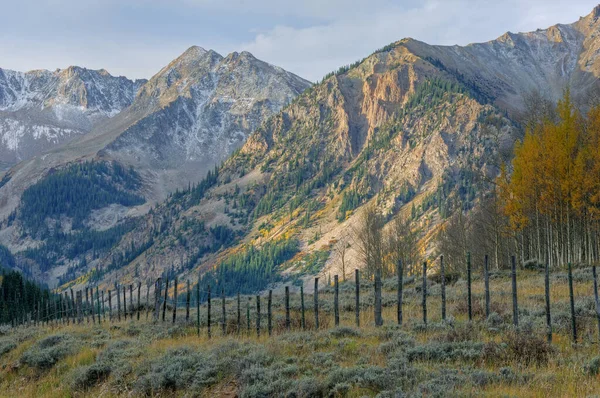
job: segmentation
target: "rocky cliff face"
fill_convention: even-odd
[[[137,91],[146,80],[132,81],[123,77],[114,77],[104,70],[92,70],[73,66],[66,69],[53,72],[41,70],[24,73],[0,69],[0,166],[7,167],[58,146],[90,131],[102,122],[114,116],[131,104]]]
[[[376,204],[389,219],[401,215],[421,229],[424,244],[444,219],[454,212],[472,208],[490,189],[489,181],[497,175],[500,163],[509,158],[515,140],[521,132],[516,120],[523,107],[523,96],[536,89],[555,101],[568,86],[575,98],[584,104],[596,95],[598,81],[599,11],[595,11],[571,25],[560,25],[530,33],[508,33],[494,41],[466,46],[433,46],[410,39],[401,40],[367,57],[354,67],[332,76],[307,91],[257,129],[248,139],[242,148],[226,161],[212,189],[185,193],[162,204],[115,247],[113,253],[124,252],[129,245],[150,242],[142,255],[117,271],[106,272],[105,281],[131,278],[134,270],[142,270],[143,277],[156,277],[164,268],[164,264],[174,265],[183,273],[207,270],[231,253],[240,252],[239,244],[227,249],[197,250],[212,240],[209,227],[224,226],[239,231],[241,245],[257,245],[284,237],[300,240],[302,258],[324,251],[329,257],[321,272],[333,267],[337,259],[331,253],[330,243],[350,233],[365,204]],[[286,273],[298,272],[298,262],[285,265]],[[358,198],[350,205],[346,203],[343,212],[344,197]],[[189,227],[196,224],[207,228],[200,231]]]
[[[79,264],[87,254],[73,248],[82,243],[70,238],[61,245],[55,245],[57,231],[89,236],[90,231],[98,231],[97,240],[114,240],[128,228],[120,227],[126,220],[147,212],[151,204],[166,198],[173,192],[195,183],[242,145],[253,130],[310,86],[309,82],[279,68],[259,60],[246,52],[229,54],[225,57],[198,47],[192,47],[143,84],[132,82],[130,94],[119,91],[117,85],[99,84],[99,77],[104,73],[75,69],[60,74],[62,80],[47,72],[40,72],[46,83],[15,72],[5,79],[0,98],[7,113],[29,115],[42,112],[65,122],[63,130],[50,132],[60,146],[17,164],[6,172],[0,183],[0,218],[5,220],[0,236],[0,242],[17,251],[38,246],[36,253],[28,252],[22,262],[41,278],[55,283],[69,268]],[[143,196],[147,202],[130,201],[128,205],[105,199],[85,210],[88,214],[77,213],[77,223],[71,215],[38,213],[35,231],[25,226],[22,195],[33,186],[41,191],[60,183],[59,191],[74,189],[68,178],[76,178],[78,182],[98,191],[94,198],[124,189],[119,175],[130,168],[136,171],[135,183],[126,189],[130,194]],[[94,161],[81,182],[81,172],[72,168],[73,163]],[[48,203],[62,202],[50,192],[47,196]],[[52,258],[51,263],[38,267],[42,258]],[[32,144],[21,139],[18,146],[32,148]],[[50,210],[56,206],[33,206]],[[73,192],[72,199],[80,196],[78,192]],[[10,123],[11,133],[18,131]],[[70,208],[80,207],[80,203],[74,203]],[[72,170],[65,175],[60,170]],[[74,115],[81,119],[79,124]]]
[[[259,60],[246,52],[229,54],[226,58],[212,51],[207,51],[199,47],[192,47],[153,77],[140,91],[128,113],[137,114],[143,112],[144,116],[123,130],[100,154],[155,173],[161,181],[158,197],[164,198],[167,193],[186,186],[189,181],[196,182],[211,168],[225,160],[232,152],[243,144],[249,134],[265,120],[290,102],[310,85],[307,81],[281,69]]]

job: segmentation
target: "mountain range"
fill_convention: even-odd
[[[431,237],[450,215],[475,208],[491,189],[501,163],[510,159],[514,143],[523,133],[523,115],[528,109],[524,99],[535,92],[554,102],[569,88],[574,99],[583,106],[596,100],[598,94],[600,7],[576,22],[527,33],[508,33],[492,41],[464,46],[437,46],[406,38],[384,47],[356,63],[339,69],[313,86],[298,77],[256,59],[246,52],[225,57],[194,46],[137,89],[130,104],[116,114],[101,114],[105,121],[79,137],[10,168],[0,184],[0,212],[6,219],[0,232],[0,241],[14,251],[21,266],[33,269],[40,279],[106,284],[152,279],[167,271],[197,280],[198,271],[208,283],[227,275],[231,290],[246,288],[260,289],[281,280],[331,272],[337,266],[333,246],[350,235],[366,204],[375,204],[389,222],[400,215],[421,232],[421,249],[431,250]],[[83,178],[92,189],[116,194],[78,211],[32,201],[39,191],[47,202],[61,202],[70,185]],[[82,244],[89,233],[101,234],[88,239],[105,242],[103,246]],[[357,264],[356,248],[350,244],[349,267]],[[91,160],[94,167],[73,166]]]

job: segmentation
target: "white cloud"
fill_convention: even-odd
[[[311,80],[319,80],[325,73],[362,58],[380,47],[405,37],[411,37],[433,44],[463,44],[494,39],[506,31],[524,31],[547,27],[558,22],[569,23],[590,12],[597,3],[589,0],[571,0],[568,5],[564,0],[508,0],[503,2],[486,0],[307,0],[301,1],[279,0],[91,0],[83,2],[79,0],[24,0],[3,6],[4,15],[23,16],[4,20],[0,27],[0,66],[20,70],[39,68],[53,69],[74,64],[91,68],[105,68],[112,73],[135,77],[149,77],[191,45],[214,49],[224,54],[233,51],[248,50],[259,58],[292,71]]]
[[[416,9],[389,4],[385,7],[377,7],[357,13],[342,12],[340,18],[315,26],[296,28],[288,26],[277,26],[267,32],[258,33],[252,40],[244,44],[243,48],[254,53],[258,57],[279,65],[313,81],[342,65],[351,63],[369,54],[378,48],[407,36],[433,44],[449,45],[491,40],[509,30],[514,31],[532,30],[560,22],[569,23],[590,12],[595,5],[594,1],[577,1],[567,7],[563,1],[556,0],[510,1],[506,2],[461,0],[441,1],[428,0]]]

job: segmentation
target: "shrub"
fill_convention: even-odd
[[[531,332],[518,332],[512,331],[505,336],[504,343],[507,348],[507,352],[510,357],[527,366],[533,363],[540,365],[547,363],[550,356],[554,351],[551,345],[544,339]]]
[[[443,361],[466,360],[473,360],[481,358],[484,346],[484,343],[474,342],[442,343],[436,342],[414,347],[408,350],[407,351],[407,356],[410,361],[420,360],[427,361]]]
[[[80,367],[74,370],[71,380],[71,387],[75,390],[86,390],[105,380],[110,374],[112,370],[109,364],[98,362],[88,366]]]
[[[77,342],[75,338],[68,334],[55,334],[41,340],[22,355],[21,359],[26,365],[42,369],[47,369],[53,367],[55,363],[67,356],[75,353],[77,349]]]
[[[356,337],[361,335],[360,330],[351,327],[345,326],[339,326],[329,331],[329,334],[333,337],[337,338],[348,337]]]
[[[589,375],[594,376],[598,375],[600,372],[600,357],[598,356],[596,357],[595,357],[591,360],[585,365],[584,364],[584,369],[585,373]]]
[[[1,340],[0,341],[0,357],[16,348],[17,346],[16,342],[11,339],[5,338]]]

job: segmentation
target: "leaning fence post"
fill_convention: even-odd
[[[598,286],[597,273],[596,266],[592,266],[593,276],[593,282],[594,290],[595,304],[597,321],[598,325],[599,338],[600,340],[600,303],[598,291]],[[599,343],[600,345],[600,341],[599,339]]]
[[[290,311],[289,290],[289,286],[285,286],[285,324],[286,330],[289,330],[291,325],[290,315]]]
[[[167,274],[166,281],[165,292],[164,297],[163,308],[162,317],[162,321],[165,322],[166,312],[168,296],[169,280],[169,278]]]
[[[517,279],[516,262],[516,258],[513,254],[511,257],[511,268],[512,290],[513,316],[513,323],[515,327],[518,326],[518,312],[517,289]]]
[[[314,281],[314,307],[315,325],[315,329],[318,330],[319,328],[319,313],[318,292],[318,282],[319,278],[317,276]]]
[[[334,322],[336,327],[339,326],[339,292],[338,279],[338,275],[334,275]]]
[[[211,338],[211,292],[210,283],[207,287],[207,330],[208,338]]]
[[[382,311],[381,285],[381,270],[377,269],[375,272],[374,283],[374,310],[375,326],[383,326]]]
[[[545,308],[546,316],[547,336],[547,340],[550,344],[552,341],[552,326],[551,322],[550,301],[550,281],[549,262],[550,261],[546,260],[545,269]],[[599,325],[600,328],[600,322]]]
[[[489,259],[487,253],[484,258],[484,285],[485,303],[486,319],[489,317],[490,313],[490,297],[489,274]]]
[[[572,274],[572,266],[570,262],[568,264],[568,274],[569,292],[570,304],[571,318],[572,338],[574,343],[578,342],[577,341],[577,334],[576,321],[574,301],[573,279]]]
[[[441,288],[441,311],[442,321],[446,321],[446,283],[445,270],[444,257],[442,254],[440,257],[440,266]]]
[[[222,311],[222,335],[225,336],[226,334],[226,308],[225,297],[224,288],[222,288],[221,291]]]
[[[190,281],[188,278],[187,283],[187,287],[186,306],[186,324],[189,324],[190,316],[190,304],[191,296],[190,285]]]
[[[422,308],[423,322],[426,326],[427,322],[427,278],[426,280],[427,272],[427,263],[425,260],[423,263],[423,269],[422,290]]]
[[[268,303],[267,310],[268,320],[267,318],[268,324],[267,323],[268,328],[268,335],[271,336],[272,334],[272,290],[269,290],[268,295]]]
[[[467,298],[468,304],[468,315],[469,321],[472,321],[472,288],[471,267],[471,254],[469,251],[467,254],[467,292],[468,300]]]
[[[301,305],[301,325],[303,330],[307,329],[306,328],[305,317],[305,307],[304,296],[303,285],[302,283],[300,287]]]
[[[355,322],[357,327],[360,327],[360,287],[359,270],[355,268]]]
[[[256,321],[256,325],[257,337],[260,337],[260,324],[261,318],[260,299],[260,295],[257,295],[256,298],[257,312]]]

